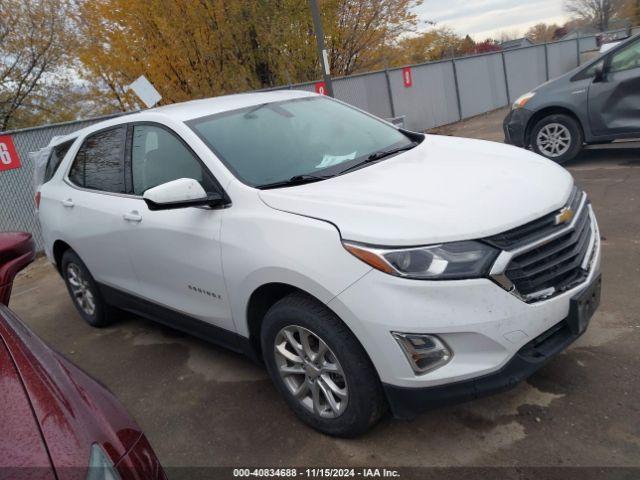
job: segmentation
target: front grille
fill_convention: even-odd
[[[589,205],[583,193],[575,188],[565,208],[547,215],[539,219],[505,233],[489,238],[487,242],[509,251],[517,251],[510,260],[503,273],[513,285],[515,291],[524,301],[531,302],[547,298],[572,288],[585,280],[588,274],[588,267],[584,268],[585,259],[593,250],[592,237],[594,233]],[[556,225],[555,217],[568,207],[576,212],[572,222]],[[552,237],[547,242],[543,239],[548,237]]]
[[[500,234],[485,239],[486,242],[498,248],[505,250],[512,250],[539,240],[565,228],[567,224],[556,224],[555,219],[559,212],[555,211],[538,219]],[[579,188],[574,187],[565,206],[577,213],[583,195]]]

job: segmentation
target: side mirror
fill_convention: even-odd
[[[165,183],[144,191],[143,198],[150,210],[167,210],[198,206],[221,207],[227,205],[228,201],[219,194],[208,195],[199,182],[193,179],[186,178],[182,178]]]
[[[35,242],[30,233],[22,232],[4,232],[0,234],[0,304],[8,305],[14,279],[17,273],[23,269],[35,259]]]
[[[600,63],[596,68],[594,73],[593,82],[597,83],[605,81],[605,75],[604,64]]]

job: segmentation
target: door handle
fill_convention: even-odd
[[[63,200],[61,202],[64,207],[70,208],[74,207],[74,203],[71,198],[67,198],[69,199]]]
[[[142,216],[136,211],[135,210],[130,212],[123,215],[123,219],[127,221],[134,222],[139,222],[142,220]]]

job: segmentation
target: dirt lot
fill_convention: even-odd
[[[279,398],[263,370],[242,357],[139,318],[129,317],[109,328],[97,331],[84,324],[72,305],[61,279],[42,258],[18,278],[11,307],[46,341],[112,389],[141,424],[165,466],[361,466],[373,464],[379,466],[617,466],[640,467],[640,245],[640,151],[632,149],[588,150],[567,167],[588,192],[598,214],[603,240],[603,302],[586,334],[574,345],[513,391],[477,401],[426,413],[410,424],[387,419],[366,436],[353,440],[340,440],[320,435],[298,422]],[[502,110],[442,129],[442,133],[501,141]]]

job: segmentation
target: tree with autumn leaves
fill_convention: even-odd
[[[139,106],[125,86],[144,74],[162,94],[164,103],[169,103],[317,79],[320,73],[308,0],[1,0],[0,5],[0,130],[135,108]],[[411,9],[423,0],[319,0],[333,75],[345,75],[382,66],[385,60],[385,49],[399,37],[414,30],[418,19]]]
[[[70,24],[65,21],[66,3],[62,0],[1,0],[0,5],[0,131],[17,126],[41,123],[53,118],[73,117],[75,112],[71,112],[68,108],[60,108],[60,96],[69,86],[59,75],[59,70],[69,63],[70,48],[69,35]],[[55,91],[51,88],[55,84]]]
[[[163,104],[314,80],[321,76],[308,0],[0,0],[0,130],[93,116],[118,110],[131,110],[140,106],[126,86],[144,74],[162,94]],[[499,42],[492,40],[479,42],[439,25],[419,29],[415,9],[423,0],[319,0],[332,74],[339,76],[379,69],[499,50]],[[619,7],[615,16],[629,18],[636,24],[640,22],[640,0],[606,0]],[[564,29],[555,26],[537,25],[528,33],[539,43],[557,37]],[[589,4],[596,0],[566,0],[576,4]]]
[[[78,53],[84,77],[91,79],[95,89],[104,92],[122,109],[131,108],[133,99],[125,90],[125,86],[143,74],[155,85],[167,103],[311,80],[320,76],[308,0],[94,0],[80,5],[76,15],[80,40]],[[320,2],[332,73],[339,76],[373,68],[382,64],[384,46],[390,44],[400,35],[412,31],[416,24],[416,16],[410,10],[422,0],[325,0]]]

